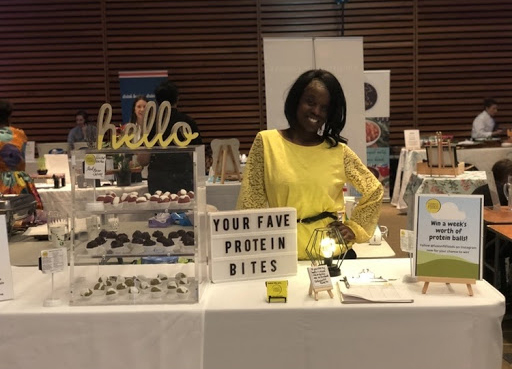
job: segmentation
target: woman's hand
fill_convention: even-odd
[[[338,228],[342,236],[346,242],[354,241],[355,239],[355,235],[353,231],[347,226],[345,225],[340,221],[334,221],[329,224],[329,227],[334,227]]]

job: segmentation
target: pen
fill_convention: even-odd
[[[346,276],[343,278],[343,280],[345,285],[348,290],[350,287],[350,285]]]

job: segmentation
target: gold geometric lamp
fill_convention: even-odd
[[[325,227],[321,228],[316,228],[313,232],[309,240],[305,251],[314,266],[327,265],[330,277],[340,276],[341,274],[340,268],[346,254],[346,251],[349,249],[340,231],[337,227]]]

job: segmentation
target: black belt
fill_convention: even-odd
[[[297,219],[297,223],[300,223],[309,224],[325,218],[329,217],[335,220],[337,220],[338,219],[336,215],[333,213],[327,212],[323,212],[319,214],[318,215],[306,218],[301,219]]]

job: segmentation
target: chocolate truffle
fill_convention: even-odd
[[[112,249],[117,248],[123,247],[123,243],[117,240],[115,240],[111,242],[111,247]]]
[[[159,230],[157,230],[153,232],[152,236],[156,238],[158,238],[162,236],[163,236],[163,232]]]
[[[90,249],[95,248],[99,246],[98,242],[94,240],[93,240],[89,242],[88,242],[86,246],[87,249]]]
[[[152,246],[156,245],[156,242],[151,240],[152,239],[146,239],[145,241],[144,239],[143,245],[146,246]]]

